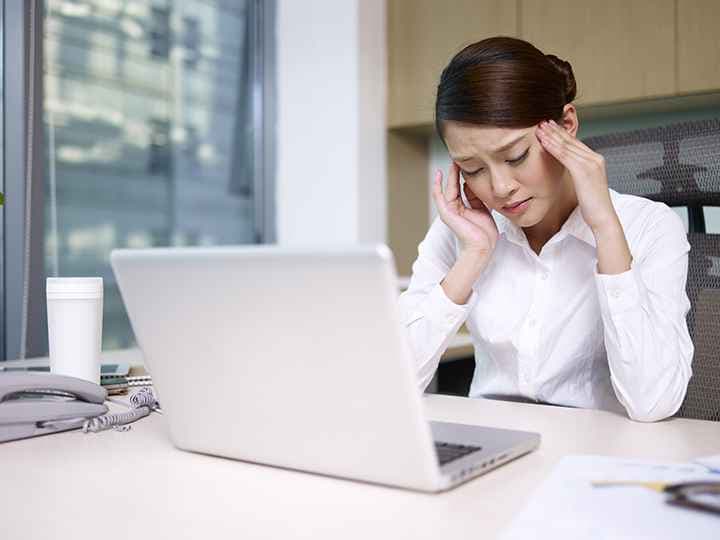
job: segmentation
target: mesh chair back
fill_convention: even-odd
[[[638,195],[674,206],[720,206],[720,118],[682,123],[659,127],[587,138],[583,142],[605,156],[610,187],[618,192]]]
[[[688,316],[688,324],[695,347],[693,362],[693,376],[689,384],[687,394],[678,416],[719,421],[720,417],[720,235],[704,233],[705,225],[702,206],[720,206],[720,119],[710,119],[588,138],[584,140],[587,145],[605,156],[610,188],[619,192],[638,195],[673,206],[688,206],[690,229],[689,237],[690,249],[687,289],[692,308]]]
[[[692,233],[687,236],[691,246],[688,274],[688,284],[687,288],[692,307],[688,317],[688,323],[695,348],[693,363],[693,376],[690,381],[687,394],[678,416],[720,421],[720,238],[719,234],[711,234]]]

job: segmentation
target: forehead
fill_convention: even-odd
[[[455,122],[446,122],[444,136],[451,157],[455,160],[471,157],[477,157],[490,156],[503,146],[520,138],[527,140],[535,127],[521,128],[510,128],[486,126]]]

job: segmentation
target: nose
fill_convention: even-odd
[[[517,191],[518,187],[517,182],[509,175],[505,171],[497,170],[492,172],[491,183],[494,196],[498,199],[505,199],[509,198]]]

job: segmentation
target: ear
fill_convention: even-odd
[[[569,133],[574,137],[576,137],[579,129],[579,122],[576,109],[574,105],[570,103],[564,106],[561,120],[560,125]]]

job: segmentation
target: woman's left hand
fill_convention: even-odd
[[[595,234],[607,227],[616,227],[620,223],[612,204],[609,191],[604,157],[591,149],[558,125],[553,120],[540,123],[535,133],[545,149],[567,168],[573,180],[580,209],[584,220]]]

